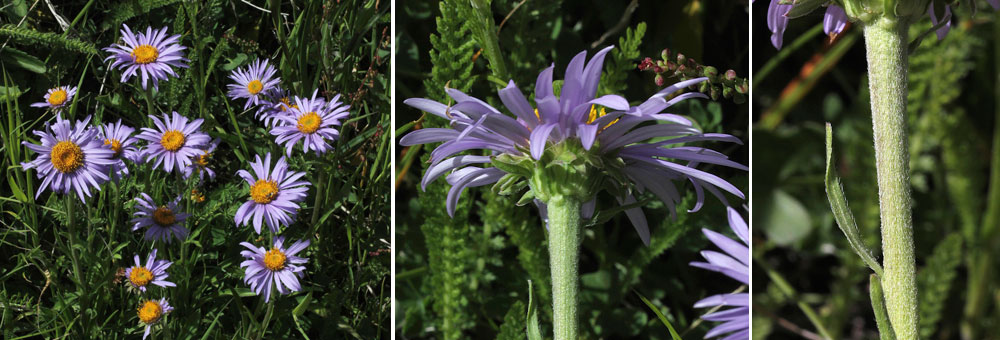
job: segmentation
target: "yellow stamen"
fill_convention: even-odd
[[[302,116],[298,119],[297,126],[298,130],[304,133],[309,134],[313,133],[318,130],[322,122],[322,118],[315,112],[309,112]]]
[[[61,141],[54,146],[51,150],[50,155],[52,165],[58,170],[63,173],[71,173],[73,172],[83,165],[84,158],[84,154],[81,148],[76,144],[70,141]]]
[[[196,201],[194,202],[200,203],[205,201],[205,196],[200,193],[197,189],[193,189],[191,192],[191,200]]]
[[[146,300],[138,309],[138,316],[143,323],[148,324],[152,324],[158,321],[162,315],[163,310],[159,303],[152,300]]]
[[[606,109],[603,107],[600,108],[599,113],[596,106],[592,105],[590,109],[587,124],[593,124],[595,120],[606,115],[607,113]],[[605,126],[601,127],[601,129],[606,128],[616,123],[620,119],[616,119]]]
[[[274,200],[278,195],[279,191],[277,183],[278,182],[260,179],[251,186],[250,193],[252,199],[259,204],[267,204]]]
[[[107,139],[104,141],[104,145],[110,145],[110,150],[114,151],[113,158],[118,158],[120,155],[122,150],[122,146],[120,141],[116,139]]]
[[[291,104],[291,102],[289,98],[288,97],[284,97],[280,99],[280,102],[285,104],[281,106],[282,113],[283,112],[287,111],[288,108],[298,108],[297,104]]]
[[[133,267],[129,276],[130,282],[135,285],[140,287],[144,287],[152,281],[154,277],[152,272],[144,267]]]
[[[534,113],[537,119],[540,120],[541,120],[539,112],[537,108],[535,110],[534,108]]]
[[[203,155],[199,155],[195,160],[196,163],[201,167],[207,167],[210,156],[211,158],[211,153],[210,153],[206,151],[205,150]]]
[[[265,254],[264,259],[264,263],[266,268],[273,271],[277,271],[282,269],[285,267],[286,259],[286,255],[279,250],[278,248],[274,247]]]
[[[161,206],[153,212],[152,220],[153,218],[154,222],[161,226],[168,226],[173,225],[176,221],[176,217],[171,209],[165,206]]]
[[[263,87],[263,85],[261,81],[256,79],[248,83],[247,88],[248,92],[252,95],[255,95],[262,91]]]
[[[135,63],[142,64],[148,64],[156,61],[159,55],[159,51],[154,47],[148,44],[144,44],[134,48],[131,54]]]
[[[165,132],[161,138],[161,143],[162,147],[168,151],[174,152],[178,150],[183,146],[185,142],[185,138],[183,134],[179,131],[175,130],[170,130]]]
[[[52,106],[57,106],[62,105],[66,101],[68,97],[68,92],[63,88],[61,87],[56,89],[51,93],[49,95],[47,102]]]

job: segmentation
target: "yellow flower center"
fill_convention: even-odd
[[[248,83],[247,88],[248,92],[252,95],[255,95],[259,93],[263,89],[263,85],[261,81],[256,79]]]
[[[286,105],[281,106],[281,107],[282,112],[286,112],[289,107],[294,108],[298,108],[297,104],[291,104],[291,102],[289,98],[288,97],[284,97],[280,99],[281,104],[282,103]]]
[[[165,206],[161,206],[153,212],[153,219],[158,225],[163,226],[168,226],[172,225],[176,222],[176,218],[173,211],[169,208]]]
[[[52,165],[58,170],[63,173],[71,173],[83,165],[84,154],[81,148],[76,144],[70,141],[61,141],[54,146],[51,150],[50,155]]]
[[[62,88],[58,88],[50,94],[47,100],[50,105],[55,106],[62,105],[67,99],[68,95],[66,90]]]
[[[322,122],[321,117],[315,112],[309,112],[298,119],[297,126],[298,130],[304,133],[309,134],[313,133],[318,130]]]
[[[264,262],[265,266],[270,270],[275,271],[281,270],[285,267],[286,259],[286,255],[279,250],[278,248],[274,247],[265,254],[264,258]]]
[[[250,193],[251,197],[256,203],[263,204],[267,204],[274,200],[277,196],[279,191],[277,183],[278,182],[260,179],[251,186]]]
[[[141,64],[147,64],[156,61],[159,55],[159,51],[154,47],[147,44],[146,44],[135,47],[131,53],[131,55],[136,63]]]
[[[191,200],[192,200],[199,203],[204,202],[205,198],[205,196],[200,193],[201,192],[196,189],[191,190]]]
[[[203,155],[199,155],[195,160],[197,164],[201,167],[207,167],[208,165],[209,158],[211,157],[211,154],[206,151],[205,150]]]
[[[111,145],[110,149],[114,152],[113,157],[117,159],[120,155],[122,150],[122,146],[120,141],[116,139],[107,139],[104,141],[104,145]]]
[[[179,131],[175,130],[170,130],[165,132],[161,138],[161,143],[162,147],[168,151],[174,152],[178,150],[183,146],[185,142],[185,138],[183,134]]]
[[[587,124],[591,124],[597,119],[606,115],[607,113],[606,109],[602,106],[599,111],[595,105],[592,105],[590,109]],[[616,119],[605,126],[600,129],[606,128],[616,123],[620,119]]]
[[[152,272],[144,267],[134,267],[130,273],[129,279],[132,284],[142,287],[147,285],[153,280],[153,276]]]
[[[157,302],[150,300],[146,300],[138,309],[138,316],[142,322],[148,324],[152,324],[158,321],[162,315],[163,310],[161,306]]]

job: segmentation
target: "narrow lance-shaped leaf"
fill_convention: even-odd
[[[836,175],[832,158],[832,124],[826,123],[826,161],[825,184],[827,195],[838,226],[847,238],[849,243],[852,248],[871,269],[881,277],[883,271],[881,266],[863,241],[861,237],[854,218],[851,212],[839,178]]]
[[[893,329],[889,320],[886,307],[885,307],[883,291],[880,281],[880,277],[874,274],[870,274],[870,297],[880,335],[880,340],[895,340],[896,338]]]

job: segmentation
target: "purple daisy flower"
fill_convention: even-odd
[[[783,44],[783,35],[789,19],[785,15],[792,9],[793,5],[784,5],[780,4],[780,0],[771,0],[767,12],[767,22],[769,30],[772,32],[771,39],[772,44],[775,48],[780,50]]]
[[[135,265],[126,269],[125,275],[132,287],[138,289],[143,292],[146,292],[146,286],[150,284],[156,285],[162,287],[175,287],[175,284],[165,280],[169,276],[165,270],[172,265],[172,262],[165,260],[156,260],[157,249],[153,249],[147,259],[145,267],[141,263],[139,255],[134,256]]]
[[[30,107],[47,107],[56,110],[63,108],[68,103],[72,102],[78,88],[70,86],[60,86],[55,88],[49,89],[44,97],[45,101],[31,104]]]
[[[828,6],[824,16],[823,25],[825,34],[829,36],[836,36],[843,32],[849,20],[845,11],[842,7],[832,4]]]
[[[723,253],[707,250],[700,252],[708,262],[691,262],[690,265],[724,274],[748,286],[750,282],[749,267],[750,263],[749,238],[749,228],[737,210],[727,206],[730,227],[739,238],[742,243],[733,240],[719,233],[703,228],[703,232]],[[750,298],[748,293],[729,293],[710,296],[695,303],[694,308],[704,308],[722,306],[732,306],[733,308],[703,315],[702,320],[722,322],[707,333],[704,338],[721,337],[725,340],[749,339],[750,323]]]
[[[174,35],[166,37],[167,27],[155,30],[148,26],[145,33],[134,34],[127,25],[123,24],[122,35],[123,44],[113,44],[103,50],[112,53],[105,60],[114,60],[110,68],[118,68],[123,70],[121,82],[125,82],[140,71],[142,76],[142,88],[147,89],[147,80],[151,79],[154,86],[158,91],[158,80],[167,80],[169,76],[178,77],[172,67],[188,68],[185,63],[190,60],[183,58],[183,51],[187,48],[177,43],[181,35]]]
[[[88,126],[91,117],[87,116],[83,121],[77,121],[74,127],[70,121],[62,119],[61,115],[56,117],[56,122],[46,127],[46,131],[33,131],[41,140],[41,145],[30,143],[26,141],[21,143],[39,156],[31,162],[21,163],[23,169],[36,169],[38,178],[44,178],[35,195],[36,199],[45,188],[51,187],[52,191],[65,194],[75,191],[80,200],[86,202],[85,197],[91,197],[90,187],[100,191],[100,185],[110,179],[107,175],[109,167],[117,162],[112,157],[114,152],[105,146],[96,137],[98,131]]]
[[[189,178],[192,174],[197,173],[200,181],[204,181],[205,174],[208,174],[211,180],[215,178],[215,171],[208,166],[216,149],[221,141],[221,140],[217,138],[212,140],[206,149],[202,150],[203,154],[196,156],[191,164],[184,169],[184,177]]]
[[[241,263],[239,267],[246,267],[244,282],[250,284],[252,290],[258,295],[264,294],[265,302],[269,301],[273,284],[281,295],[302,290],[298,279],[304,276],[305,267],[300,265],[307,263],[308,259],[295,256],[310,244],[310,240],[298,241],[286,249],[283,246],[284,236],[276,236],[272,247],[269,251],[263,247],[257,247],[247,242],[239,243],[250,250],[241,251],[241,255],[248,259]]]
[[[179,212],[177,207],[181,197],[179,196],[173,201],[167,205],[157,205],[147,193],[142,193],[134,200],[137,202],[135,216],[130,222],[133,223],[133,231],[137,230],[143,227],[147,227],[144,237],[145,240],[150,241],[158,240],[163,242],[170,243],[173,237],[182,242],[188,236],[189,230],[183,226],[186,219],[190,214]]]
[[[158,167],[163,162],[164,171],[171,172],[176,168],[179,172],[192,164],[192,158],[204,154],[204,150],[210,141],[210,137],[199,129],[204,119],[197,119],[189,122],[188,118],[182,116],[175,111],[172,116],[164,114],[162,122],[157,116],[150,116],[156,126],[156,130],[149,128],[143,128],[138,138],[149,142],[143,153],[144,160],[148,161],[152,158],[157,158],[153,168]]]
[[[166,300],[166,298],[161,298],[158,300],[144,300],[137,309],[137,314],[141,322],[145,325],[145,329],[143,339],[146,339],[150,334],[152,326],[160,321],[163,315],[170,313],[173,309]]]
[[[115,123],[110,123],[98,126],[99,132],[97,138],[107,147],[114,152],[112,158],[116,161],[112,166],[113,173],[119,178],[126,176],[130,173],[124,161],[127,160],[134,162],[139,158],[139,153],[135,144],[136,140],[133,136],[134,128],[124,125],[119,120]]]
[[[333,127],[341,125],[340,120],[348,116],[350,106],[339,101],[340,95],[336,95],[332,100],[326,101],[321,97],[317,98],[318,89],[313,94],[311,99],[298,97],[294,97],[295,105],[288,107],[288,115],[274,115],[278,122],[276,126],[269,132],[276,137],[275,143],[286,146],[286,153],[289,157],[294,146],[301,140],[304,152],[308,152],[312,148],[318,156],[332,148],[325,140],[336,140],[339,136],[339,131]]]
[[[247,170],[240,170],[236,173],[250,185],[250,199],[239,208],[234,218],[237,225],[248,225],[252,217],[256,233],[260,234],[262,221],[266,221],[272,233],[278,233],[280,226],[287,226],[293,221],[299,208],[298,202],[305,200],[309,182],[300,180],[306,173],[290,171],[284,157],[280,158],[272,170],[271,165],[271,154],[267,153],[263,161],[258,154],[251,167],[255,174],[251,175]]]
[[[928,8],[928,13],[934,26],[938,25],[940,22],[945,21],[945,24],[939,28],[935,32],[937,37],[939,41],[943,39],[947,34],[950,30],[952,13],[951,12],[950,5],[945,5],[944,8],[945,9],[942,18],[939,19],[934,11],[934,5],[932,1]],[[993,6],[995,10],[998,6]],[[994,0],[999,2],[1000,0]],[[991,1],[991,7],[993,4]]]
[[[229,89],[228,95],[231,99],[246,98],[245,109],[261,104],[265,100],[264,95],[271,89],[276,87],[280,82],[280,78],[274,77],[276,71],[274,67],[270,65],[267,59],[263,60],[257,59],[245,68],[239,68],[233,71],[229,77],[237,83],[226,85]]]
[[[432,100],[420,98],[407,99],[404,103],[450,121],[451,128],[432,128],[417,130],[403,137],[399,144],[410,145],[444,142],[431,153],[431,163],[422,180],[422,187],[450,171],[446,181],[452,185],[446,203],[448,214],[452,214],[464,188],[491,184],[508,175],[517,176],[495,167],[479,167],[470,165],[501,162],[507,164],[537,163],[547,151],[555,149],[576,150],[577,158],[598,157],[603,167],[595,170],[619,189],[614,194],[621,204],[626,205],[636,202],[634,193],[649,190],[667,204],[673,215],[675,204],[682,198],[672,180],[687,180],[693,182],[699,201],[692,211],[701,208],[703,187],[724,201],[721,189],[743,198],[741,191],[721,178],[694,168],[701,163],[711,163],[745,170],[746,167],[731,161],[723,154],[704,148],[678,145],[702,141],[726,141],[740,143],[739,139],[726,134],[706,134],[694,127],[692,122],[680,116],[661,111],[685,99],[707,97],[700,93],[683,93],[667,101],[667,96],[683,88],[701,83],[705,78],[689,80],[667,87],[638,106],[630,106],[627,100],[617,95],[607,95],[595,98],[605,55],[612,47],[600,51],[586,64],[586,52],[579,53],[568,65],[560,97],[555,95],[553,89],[553,66],[546,69],[538,76],[535,89],[535,110],[513,81],[499,92],[500,99],[517,118],[506,116],[485,102],[454,89],[446,89],[447,94],[457,103],[450,107]],[[648,225],[640,207],[625,211],[645,244],[649,242]],[[458,153],[471,150],[490,150],[493,156],[463,155],[452,157]],[[594,202],[588,202],[582,206],[585,217],[593,212]],[[665,159],[687,161],[685,166]],[[653,138],[662,138],[656,142],[642,143]]]
[[[294,98],[289,91],[284,89],[279,86],[275,86],[266,91],[265,97],[255,115],[257,119],[263,121],[268,127],[272,127],[280,121],[277,118],[290,115],[292,108],[298,108],[297,104],[293,103]]]

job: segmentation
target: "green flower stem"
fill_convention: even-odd
[[[275,300],[270,300],[267,304],[267,310],[263,321],[261,324],[259,332],[257,339],[264,339],[264,335],[266,334],[267,327],[272,317],[274,308]],[[276,297],[277,293],[273,287],[271,287],[272,292],[272,297]]]
[[[879,198],[883,252],[884,277],[882,281],[890,321],[898,339],[918,339],[917,289],[913,239],[906,114],[908,57],[908,24],[904,21],[882,17],[864,25],[864,32],[867,54]]]
[[[549,252],[552,281],[554,340],[575,340],[578,336],[578,324],[577,311],[579,286],[578,269],[579,252],[581,236],[580,202],[570,197],[558,195],[550,198],[547,203],[548,213]]]
[[[151,86],[144,89],[145,98],[147,103],[147,110],[148,116],[153,116],[154,114],[154,107],[153,92],[152,94],[153,89]]]

